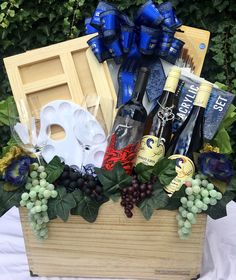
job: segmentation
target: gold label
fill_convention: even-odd
[[[168,193],[172,193],[171,194],[180,189],[182,185],[186,180],[187,179],[193,176],[195,172],[195,167],[193,162],[192,161],[192,160],[185,156],[181,155],[173,155],[168,158],[171,159],[176,160],[176,169],[177,175],[168,186],[165,187],[165,189]]]
[[[158,147],[158,138],[154,136],[150,135],[145,135],[147,136],[143,136],[141,142],[139,152],[138,152],[135,165],[139,164],[137,163],[142,163],[146,165],[154,166],[157,161],[164,156],[165,152],[165,148],[163,144],[161,143]]]

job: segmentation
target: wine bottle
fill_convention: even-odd
[[[148,80],[149,71],[147,67],[142,67],[139,72],[132,97],[127,103],[121,106],[118,110],[113,126],[108,146],[104,156],[102,167],[107,170],[112,170],[116,162],[120,161],[127,174],[131,174],[136,156],[140,144],[140,140],[143,134],[144,126],[147,117],[147,113],[142,103],[143,98]]]
[[[161,97],[154,108],[149,115],[146,122],[144,132],[138,154],[137,153],[136,164],[141,163],[148,165],[154,165],[160,158],[164,156],[165,150],[168,146],[171,138],[172,132],[172,123],[174,119],[175,96],[175,92],[177,87],[181,72],[180,68],[176,67],[172,67],[167,78],[164,88],[163,93]]]
[[[212,89],[212,85],[204,81],[201,84],[197,93],[192,110],[186,120],[176,133],[171,142],[170,147],[167,154],[169,155],[178,154],[184,155],[193,160],[193,153],[198,151],[202,147],[204,138],[203,132],[204,118],[205,109],[207,105],[210,95]]]
[[[188,117],[183,124],[177,131],[171,142],[167,155],[171,157],[168,158],[177,160],[176,163],[176,167],[177,177],[172,181],[170,185],[165,188],[169,193],[173,193],[174,191],[178,190],[182,182],[188,178],[193,176],[195,169],[193,161],[195,151],[198,152],[203,145],[204,139],[203,129],[204,125],[204,117],[205,109],[207,105],[212,89],[212,84],[205,81],[201,83],[194,102],[194,105]]]

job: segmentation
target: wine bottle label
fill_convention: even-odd
[[[189,178],[193,176],[195,172],[195,167],[193,162],[192,161],[192,160],[185,156],[181,155],[173,155],[168,158],[171,159],[176,160],[176,169],[177,175],[168,186],[165,187],[165,189],[168,193],[173,194],[174,192],[179,190],[184,182]]]
[[[146,165],[154,166],[157,161],[164,156],[165,152],[165,148],[162,141],[158,147],[158,138],[154,136],[150,135],[147,135],[142,138],[138,154],[136,160],[135,165],[139,164],[137,163],[142,163]]]
[[[144,127],[144,123],[131,119],[129,116],[125,117],[117,116],[114,123],[111,136],[109,142],[104,158],[103,162],[102,167],[107,170],[112,170],[114,166],[117,162],[121,162],[121,163],[127,174],[131,174],[135,161],[136,155],[138,151],[140,144],[140,140],[142,136]]]

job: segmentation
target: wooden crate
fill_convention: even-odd
[[[192,236],[187,240],[180,240],[177,233],[176,211],[172,211],[162,210],[156,211],[150,221],[146,221],[138,209],[135,209],[133,218],[129,219],[125,217],[123,210],[118,203],[108,202],[101,206],[97,221],[91,225],[78,216],[70,216],[69,220],[65,223],[58,219],[51,221],[49,225],[49,239],[42,242],[37,241],[29,228],[27,214],[25,209],[20,210],[22,224],[27,255],[30,269],[33,274],[41,276],[72,276],[83,277],[116,278],[167,280],[189,280],[197,275],[200,271],[202,251],[205,233],[206,215],[199,215],[197,223],[193,227]]]
[[[30,270],[34,274],[42,276],[75,276],[79,277],[120,278],[167,280],[189,280],[197,275],[200,269],[206,220],[206,216],[200,216],[197,223],[193,228],[193,233],[189,241],[181,241],[177,235],[176,211],[156,211],[151,220],[146,222],[137,208],[134,213],[134,217],[130,220],[125,217],[119,203],[115,204],[109,202],[102,206],[96,222],[92,224],[86,222],[81,218],[73,215],[66,224],[58,219],[51,222],[49,226],[49,239],[43,242],[36,241],[28,224],[27,214],[24,208],[20,210],[21,218]],[[23,123],[29,123],[31,115],[38,118],[40,110],[46,103],[58,99],[66,99],[71,100],[93,111],[107,132],[110,129],[115,112],[112,107],[116,102],[116,96],[106,62],[100,65],[89,49],[86,42],[92,35],[91,35],[28,52],[4,59],[6,68],[15,100]],[[196,74],[200,74],[206,51],[192,49],[190,53],[193,57]],[[209,38],[209,32],[203,30],[200,35],[196,35],[197,41],[205,43],[207,49]],[[179,38],[187,42],[189,38],[180,33]],[[200,31],[191,29],[191,36]]]

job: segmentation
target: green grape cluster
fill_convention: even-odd
[[[186,196],[181,198],[181,205],[178,210],[179,212],[176,217],[178,224],[178,234],[181,239],[187,239],[191,232],[192,225],[196,223],[197,214],[201,213],[207,210],[210,205],[216,205],[218,200],[222,199],[222,193],[216,190],[215,189],[213,184],[208,181],[206,176],[202,174],[197,174],[195,177],[190,179],[185,183],[186,187],[185,192]]]
[[[47,206],[49,198],[56,198],[58,194],[56,190],[54,190],[54,185],[47,182],[46,177],[47,179],[47,174],[45,171],[45,167],[35,162],[32,166],[32,170],[28,178],[25,186],[26,192],[22,193],[21,198],[20,205],[28,209],[29,222],[32,229],[35,235],[39,239],[46,239],[48,236],[48,231],[47,224],[49,221],[48,212],[47,214],[48,206]]]

